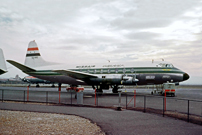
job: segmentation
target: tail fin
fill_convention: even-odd
[[[28,44],[27,55],[26,53],[25,63],[23,63],[27,66],[32,67],[38,67],[42,66],[47,65],[45,59],[44,61],[40,54],[38,47],[35,41],[36,40],[32,41]]]
[[[3,53],[3,51],[0,47],[0,74],[6,73],[7,71],[5,60]]]

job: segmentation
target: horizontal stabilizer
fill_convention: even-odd
[[[55,72],[68,76],[78,79],[93,78],[98,78],[98,76],[91,74],[81,72],[69,70],[56,70],[52,71]]]
[[[16,67],[26,73],[27,72],[35,72],[36,70],[21,64],[12,60],[7,60],[7,62],[8,62]]]

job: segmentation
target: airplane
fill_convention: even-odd
[[[0,83],[10,83],[8,82],[13,83],[21,83],[22,81],[22,79],[18,76],[20,75],[17,75],[13,78],[9,77],[11,78],[0,78]]]
[[[156,66],[152,67],[132,67],[134,66],[126,67],[123,64],[113,65],[108,64],[101,67],[97,67],[94,65],[80,66],[76,66],[76,68],[62,69],[58,70],[54,69],[45,70],[32,68],[37,65],[43,65],[42,63],[46,64],[42,58],[37,45],[35,41],[31,41],[28,46],[25,63],[29,63],[29,65],[24,65],[12,60],[6,60],[11,64],[19,69],[23,72],[27,74],[41,79],[59,83],[60,84],[69,84],[73,86],[84,85],[91,85],[94,90],[96,88],[96,92],[103,92],[104,89],[109,89],[111,85],[112,93],[117,93],[120,85],[155,85],[162,84],[168,82],[172,82],[178,84],[181,82],[189,79],[189,75],[181,70],[175,67],[169,63],[161,63]]]
[[[40,87],[39,84],[39,83],[48,84],[52,84],[51,88],[52,87],[55,87],[53,82],[52,82],[45,80],[40,79],[33,76],[27,76],[23,78],[22,81],[32,84],[36,84],[36,87]]]
[[[3,51],[0,47],[0,75],[6,73],[7,71],[6,65],[4,57]]]

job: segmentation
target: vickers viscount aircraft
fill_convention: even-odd
[[[0,47],[0,75],[6,73],[7,71],[6,65],[3,53],[3,51]]]
[[[178,83],[189,79],[189,75],[181,70],[175,67],[171,64],[166,63],[162,63],[154,67],[125,67],[122,65],[105,65],[101,67],[96,67],[95,65],[87,66],[77,66],[77,67],[64,70],[38,70],[33,68],[34,66],[41,65],[39,66],[50,64],[43,60],[39,52],[39,50],[35,41],[31,41],[29,44],[26,56],[25,65],[19,63],[12,60],[6,60],[11,64],[15,66],[27,74],[35,77],[53,82],[69,84],[74,86],[83,85],[90,85],[94,88],[97,88],[97,91],[102,92],[103,89],[109,89],[110,85],[112,87],[113,93],[117,93],[120,85],[153,85],[162,84],[169,81],[170,82]]]

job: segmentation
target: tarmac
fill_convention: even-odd
[[[152,135],[157,134],[172,135],[176,134],[185,135],[202,135],[202,126],[190,123],[180,120],[168,117],[164,117],[161,115],[141,112],[137,111],[127,110],[117,111],[113,109],[100,108],[80,107],[53,105],[38,104],[26,103],[3,102],[2,102],[0,102],[0,109],[3,110],[28,111],[31,112],[56,113],[61,114],[67,114],[80,116],[88,119],[97,124],[106,134],[111,135],[121,135],[125,134],[130,135]]]

